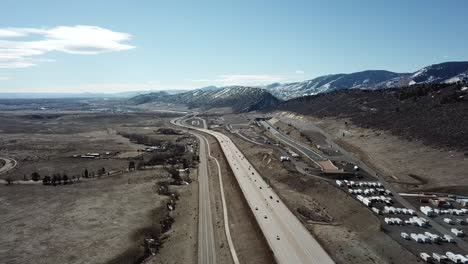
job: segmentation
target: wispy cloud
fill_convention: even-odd
[[[232,75],[220,75],[213,79],[201,79],[193,80],[193,82],[211,84],[219,86],[240,85],[252,86],[263,85],[281,81],[285,79],[281,76],[267,75],[255,75],[237,74]]]
[[[111,82],[89,83],[67,85],[53,86],[39,87],[29,86],[20,88],[12,86],[4,85],[0,88],[0,92],[12,93],[23,92],[33,92],[56,93],[80,93],[84,92],[101,93],[111,93],[135,91],[165,90],[178,90],[194,88],[199,88],[197,87],[191,87],[181,84],[168,84],[157,81],[149,81],[145,82]]]
[[[33,66],[40,62],[52,60],[41,57],[46,53],[55,51],[73,54],[96,54],[108,52],[127,50],[134,48],[134,46],[122,43],[131,39],[131,35],[125,33],[112,31],[101,27],[77,25],[72,27],[68,26],[62,26],[51,28],[0,28],[0,68],[21,68]],[[31,40],[39,35],[39,39]]]
[[[8,76],[4,76],[0,75],[0,81],[3,81],[10,80],[10,77]]]
[[[295,73],[298,74],[303,74],[306,73],[302,70],[296,70]]]

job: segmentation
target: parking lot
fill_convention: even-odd
[[[438,196],[434,194],[429,195],[423,195],[419,196],[407,197],[407,200],[414,204],[415,206],[428,208],[428,216],[439,224],[445,227],[450,230],[454,228],[461,231],[459,238],[467,242],[468,242],[468,226],[467,222],[468,216],[468,208],[464,207],[454,198],[450,198],[446,196]],[[455,236],[457,234],[453,233],[451,235]]]
[[[394,196],[377,181],[359,181],[337,180],[336,183],[339,188],[361,202],[362,205],[370,209],[381,222],[382,229],[400,244],[418,256],[422,253],[427,253],[423,257],[429,256],[428,260],[435,262],[439,262],[434,257],[438,258],[450,252],[455,254],[460,254],[464,257],[458,256],[452,256],[452,258],[458,258],[457,262],[451,261],[447,258],[448,263],[468,263],[468,259],[463,259],[463,257],[467,258],[468,251],[462,248],[451,239],[457,235],[452,233],[444,234],[439,233],[426,222],[429,217],[421,217],[417,216],[415,211],[404,207],[392,198]],[[455,219],[462,218],[466,220],[466,216],[460,216],[448,214],[432,217],[433,219],[450,228],[454,227],[468,233],[468,225],[455,224]],[[449,225],[442,220],[445,218],[453,219],[455,225]],[[411,197],[413,202],[421,203],[417,197]],[[421,206],[429,206],[426,203]],[[462,209],[458,205],[458,209]]]

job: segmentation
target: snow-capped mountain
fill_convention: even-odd
[[[382,70],[371,70],[346,74],[334,74],[322,76],[301,82],[287,83],[282,84],[278,83],[271,84],[263,87],[250,87],[240,86],[220,87],[210,86],[178,94],[171,94],[164,92],[145,94],[131,98],[130,102],[138,104],[156,102],[165,102],[186,104],[192,107],[232,107],[234,111],[238,112],[256,110],[275,105],[279,102],[278,98],[285,100],[310,95],[346,89],[366,89],[370,90],[401,87],[424,83],[452,83],[462,81],[468,81],[468,62],[445,62],[447,63],[436,64],[425,67],[413,73],[399,73]]]
[[[159,102],[167,102],[185,104],[191,107],[211,108],[220,107],[232,107],[233,111],[238,112],[243,112],[263,109],[264,108],[273,106],[280,102],[276,97],[272,96],[269,92],[262,88],[239,86],[232,86],[216,89],[199,89],[183,93],[172,95],[157,93],[138,96],[131,99],[132,102],[137,104]]]
[[[299,97],[307,95],[311,95],[345,89],[379,89],[401,87],[415,84],[426,83],[453,83],[459,81],[468,81],[468,62],[447,62],[445,63],[431,65],[421,69],[413,73],[398,73],[381,70],[371,70],[347,74],[336,74],[321,76],[313,79],[300,82],[280,84],[277,83],[263,87],[275,96],[285,100]]]
[[[277,84],[272,87],[271,85],[264,88],[266,89],[279,98],[284,99],[289,99],[307,95],[311,95],[345,89],[357,89],[355,88],[365,89],[376,86],[382,83],[382,82],[396,78],[400,78],[409,74],[391,72],[380,70],[368,70],[370,71],[365,71],[348,74],[337,74],[321,76],[313,79],[301,82],[281,84]]]
[[[431,65],[420,70],[412,74],[410,84],[419,83],[454,83],[459,81],[468,80],[468,62],[448,62],[444,63]]]

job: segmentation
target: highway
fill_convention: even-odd
[[[214,233],[211,209],[208,175],[207,146],[205,141],[200,135],[193,133],[200,141],[199,152],[200,161],[199,166],[198,176],[199,186],[199,214],[198,237],[198,263],[212,264],[216,263],[216,250],[215,246]]]
[[[261,176],[244,156],[230,138],[221,133],[205,129],[193,127],[186,125],[181,122],[182,118],[172,120],[174,124],[203,132],[214,136],[218,141],[238,182],[244,196],[266,239],[273,253],[277,263],[303,263],[312,264],[319,263],[324,264],[335,263],[328,254],[274,192],[266,183]]]

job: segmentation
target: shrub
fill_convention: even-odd
[[[41,178],[40,174],[38,172],[34,172],[31,174],[31,178],[33,181],[37,181],[36,182],[40,180]]]

